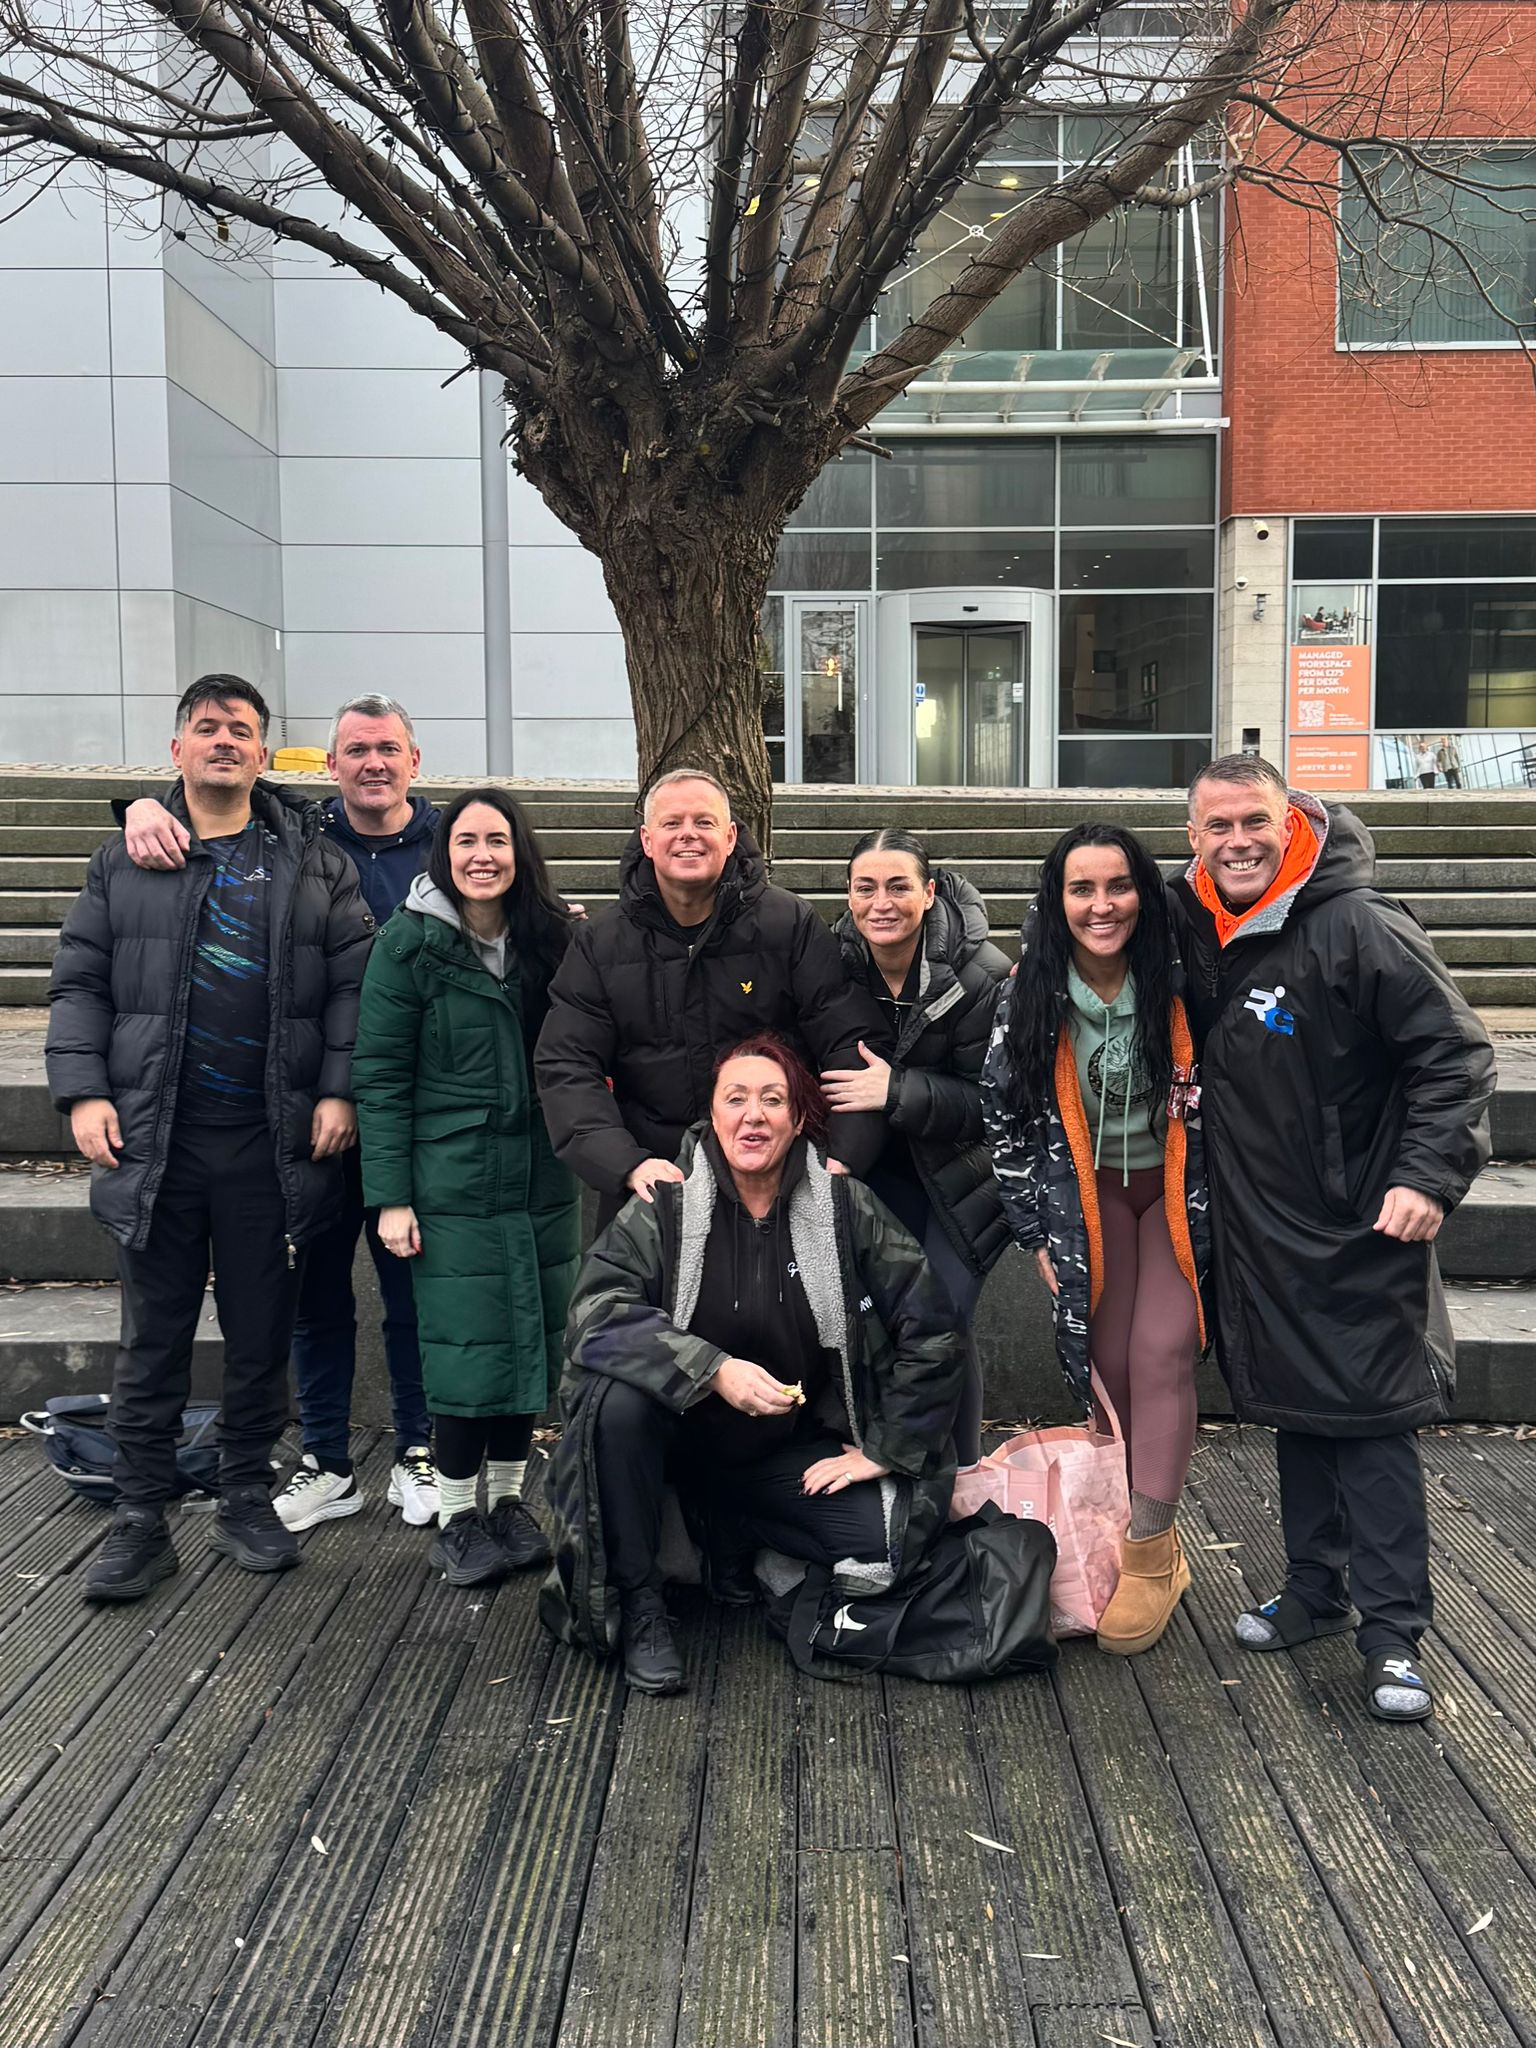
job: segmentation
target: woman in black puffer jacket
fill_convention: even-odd
[[[881,1109],[888,1118],[887,1141],[866,1183],[916,1238],[949,1298],[967,1357],[966,1385],[956,1423],[956,1446],[962,1464],[980,1457],[981,1373],[969,1325],[984,1279],[1010,1240],[983,1128],[978,1085],[999,992],[1010,962],[989,940],[987,906],[971,884],[947,869],[933,873],[922,841],[905,830],[884,827],[858,840],[848,864],[848,911],[835,927],[849,976],[871,992],[889,1024],[890,1059],[865,1046],[863,1068],[822,1074],[827,1099],[839,1110]]]

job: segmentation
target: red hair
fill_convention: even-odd
[[[725,1064],[739,1058],[760,1058],[776,1064],[784,1074],[792,1119],[803,1125],[806,1136],[816,1144],[825,1144],[830,1109],[816,1077],[791,1045],[772,1032],[762,1032],[739,1042],[716,1060],[711,1090]]]

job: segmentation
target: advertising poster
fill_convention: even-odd
[[[1370,739],[1367,733],[1327,738],[1293,734],[1290,743],[1288,773],[1292,785],[1315,791],[1363,791],[1370,787]]]
[[[1370,728],[1370,650],[1364,645],[1335,645],[1314,643],[1295,645],[1291,648],[1289,724],[1292,735],[1299,738],[1322,733],[1365,733]]]

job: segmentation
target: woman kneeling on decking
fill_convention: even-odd
[[[1048,854],[1024,933],[1019,968],[1000,1000],[982,1080],[983,1112],[1005,1208],[1019,1246],[1032,1253],[1053,1299],[1058,1356],[1070,1387],[1087,1409],[1095,1370],[1125,1431],[1132,1515],[1121,1549],[1121,1579],[1097,1631],[1101,1649],[1133,1655],[1157,1643],[1190,1580],[1174,1520],[1193,1452],[1197,1423],[1194,1360],[1205,1334],[1200,1289],[1209,1265],[1209,1223],[1198,1120],[1188,1118],[1193,1055],[1187,1016],[1175,990],[1177,967],[1163,879],[1135,835],[1117,826],[1089,822],[1066,833]]]
[[[540,1613],[557,1636],[605,1657],[621,1644],[629,1684],[654,1694],[681,1690],[685,1669],[663,1598],[660,1556],[665,1490],[672,1482],[703,1553],[705,1583],[720,1600],[753,1599],[752,1561],[760,1547],[831,1568],[844,1598],[886,1589],[914,1569],[947,1516],[955,1467],[952,1434],[963,1368],[950,1314],[916,1243],[858,1180],[829,1173],[819,1145],[826,1109],[815,1080],[790,1048],[767,1034],[740,1044],[718,1063],[709,1123],[687,1134],[679,1159],[684,1179],[632,1198],[589,1253],[571,1309],[561,1403],[564,1432],[551,1471],[549,1498],[557,1526],[555,1566],[543,1590]]]

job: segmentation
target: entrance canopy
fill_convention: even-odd
[[[873,425],[873,432],[911,432],[915,427],[1005,425],[1027,421],[1053,422],[1153,420],[1165,412],[1175,420],[1183,417],[1180,402],[1185,394],[1218,394],[1221,380],[1209,373],[1199,350],[1167,347],[1028,352],[990,350],[966,351],[944,357],[884,409]]]

